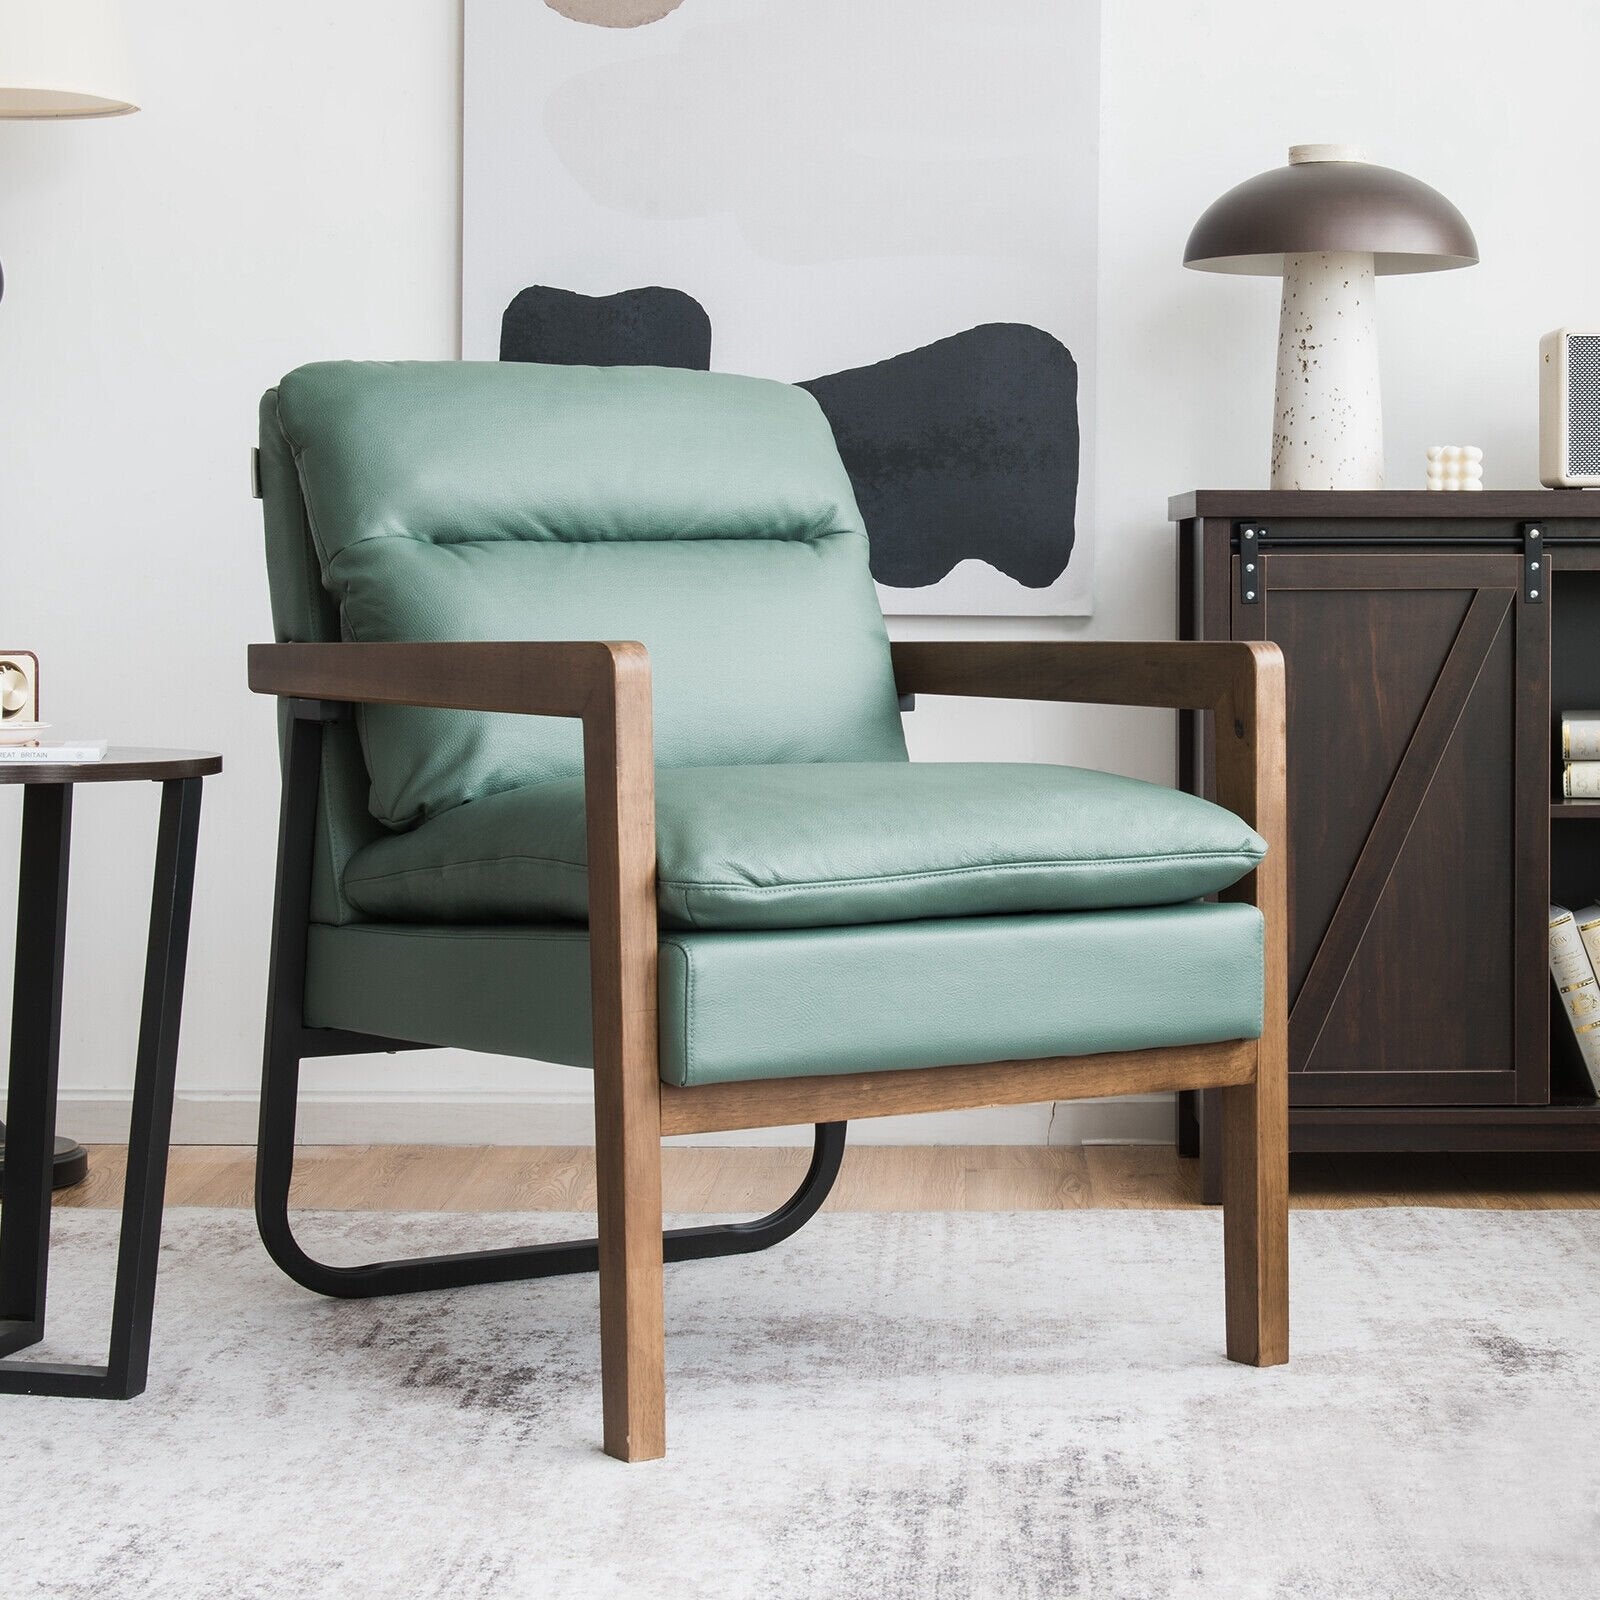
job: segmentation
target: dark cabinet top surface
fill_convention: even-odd
[[[1600,535],[1600,491],[1535,489],[1466,491],[1395,490],[1364,491],[1289,491],[1254,489],[1200,489],[1173,496],[1169,501],[1169,517],[1177,522],[1199,517],[1339,520],[1413,519],[1460,522],[1538,519],[1591,522]]]

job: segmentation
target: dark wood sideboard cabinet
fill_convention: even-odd
[[[1299,1151],[1600,1150],[1600,1107],[1555,1003],[1547,968],[1547,905],[1600,901],[1600,805],[1560,801],[1559,713],[1600,706],[1600,491],[1366,492],[1196,491],[1169,503],[1179,536],[1179,622],[1184,639],[1274,640],[1286,655],[1288,702],[1291,1148]],[[1179,731],[1179,782],[1202,795],[1213,791],[1210,733],[1201,714],[1183,714]],[[1207,1189],[1214,1188],[1216,1118],[1186,1096],[1177,1115],[1180,1148],[1207,1156]]]

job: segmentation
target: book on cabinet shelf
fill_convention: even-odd
[[[1561,754],[1564,762],[1600,761],[1600,710],[1574,710],[1561,713]]]
[[[1600,759],[1563,762],[1563,797],[1568,800],[1600,800]]]
[[[1574,710],[1562,712],[1560,718],[1560,752],[1562,763],[1561,794],[1566,801],[1600,801],[1600,711]]]
[[[1600,1095],[1600,984],[1597,980],[1594,953],[1600,953],[1600,903],[1583,908],[1578,914],[1556,904],[1549,907],[1549,961],[1551,977],[1594,1091]]]

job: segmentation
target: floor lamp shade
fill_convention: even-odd
[[[1477,263],[1477,242],[1461,213],[1437,190],[1401,172],[1372,164],[1354,146],[1304,145],[1291,148],[1288,166],[1260,174],[1228,191],[1208,208],[1194,226],[1184,252],[1185,266],[1212,272],[1283,277],[1271,487],[1290,489],[1368,489],[1383,487],[1382,419],[1375,317],[1375,278],[1379,275],[1445,270]]]
[[[13,119],[104,117],[136,111],[120,0],[0,0],[0,118]]]

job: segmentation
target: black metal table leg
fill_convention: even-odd
[[[172,1113],[198,833],[202,779],[190,778],[164,782],[144,985],[109,1364],[112,1397],[126,1399],[142,1392],[146,1385]]]
[[[195,777],[163,781],[122,1221],[107,1366],[0,1361],[0,1392],[124,1399],[140,1394],[146,1385],[197,841],[202,779]],[[28,1344],[42,1336],[44,1263],[49,1221],[48,1163],[39,1158],[53,1133],[56,1070],[53,1034],[48,1073],[46,1127],[39,1129],[37,1108],[25,1099],[35,1137],[25,1143],[15,1098],[11,1106],[12,1164],[18,1164],[23,1148],[31,1149],[33,1192],[42,1198],[42,1219],[38,1220],[38,1326]],[[54,1032],[59,1035],[60,930],[58,926],[55,963]],[[8,1166],[1,1234],[10,1236],[12,1167]],[[64,925],[66,851],[64,832],[60,849],[60,923]],[[14,1039],[11,1073],[12,1096],[18,1089],[19,1057]],[[27,1094],[36,1098],[45,1074],[36,1072]],[[19,984],[25,945],[19,937]],[[37,792],[67,795],[70,788]]]
[[[0,1186],[0,1357],[37,1343],[43,1337],[48,1262],[70,835],[71,785],[27,789],[24,797],[8,1086],[8,1158]]]

